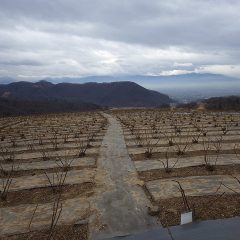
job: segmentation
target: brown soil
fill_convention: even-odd
[[[240,194],[235,195],[204,196],[198,197],[187,197],[190,208],[194,211],[194,220],[209,220],[229,218],[233,217],[240,216]],[[158,216],[159,220],[164,227],[176,225],[180,224],[180,214],[185,211],[182,198],[174,198],[170,199],[167,199],[159,201],[156,203],[159,207],[159,212]]]
[[[151,147],[169,147],[169,144],[167,143],[163,144],[154,144],[144,145],[142,146],[143,148],[148,146]],[[221,142],[223,143],[236,143],[240,142],[240,139],[228,139],[230,140],[225,140]],[[177,143],[178,145],[183,146],[186,144],[185,142],[188,142],[186,137],[186,141],[184,142],[181,142]],[[127,146],[129,149],[134,148],[138,147],[136,146],[138,145],[127,145]],[[206,141],[206,143],[216,143],[218,142],[213,140],[211,141]],[[198,140],[200,141],[196,144],[203,144],[203,141]],[[195,145],[193,144],[192,144],[193,146]],[[157,141],[156,138],[155,140]]]
[[[166,153],[164,152],[153,152],[151,158],[147,158],[145,153],[135,154],[130,154],[131,159],[134,161],[138,161],[150,159],[150,160],[159,159],[166,159]],[[204,155],[204,151],[199,150],[197,151],[193,151],[185,152],[183,156],[182,154],[182,157],[187,157],[202,156]],[[223,150],[219,153],[222,154],[234,154],[237,152],[233,149],[228,149],[230,150]],[[168,155],[169,158],[172,158],[177,157],[177,153],[175,152],[169,152]],[[208,152],[208,155],[216,155],[216,151],[213,150]],[[238,149],[237,153],[240,153],[240,152]]]
[[[55,231],[54,234],[55,234],[53,239],[58,240],[83,240],[87,240],[88,238],[88,226],[86,225],[72,225],[68,226],[58,226]],[[50,231],[48,230],[43,230],[41,231],[36,231],[29,233],[21,234],[5,237],[0,238],[2,240],[44,240],[48,239]]]
[[[56,151],[63,151],[63,150],[67,151],[79,149],[79,147],[77,146],[73,146],[71,147],[58,147],[56,150],[52,147],[44,148],[45,152],[48,153],[54,153]],[[26,150],[12,151],[12,153],[17,154],[22,154],[27,153],[25,154],[34,153],[39,153],[41,149],[36,149],[38,150]],[[86,149],[94,148],[98,149],[100,147],[100,143],[99,146],[91,146]]]
[[[13,177],[30,176],[30,175],[32,176],[47,173],[55,173],[61,171],[63,171],[62,168],[58,167],[56,168],[41,169],[35,170],[26,170],[14,171],[12,175]],[[68,168],[68,171],[75,170],[89,169],[96,168],[96,162],[95,165],[89,166],[84,166],[72,167]],[[4,174],[1,169],[0,172],[0,177],[2,178],[6,178],[7,176],[7,174]]]
[[[159,169],[140,172],[138,172],[139,178],[145,182],[164,178],[181,177],[196,176],[217,175],[229,175],[240,174],[240,165],[227,165],[215,166],[214,170],[213,171],[207,170],[205,166],[203,165],[201,166],[197,166],[181,168],[174,168],[171,172],[167,173],[164,169]]]
[[[207,136],[215,136],[215,132],[216,133],[222,134],[221,128],[219,127],[215,128],[214,126],[207,126],[207,125],[205,126],[207,131]],[[193,128],[185,126],[179,126],[183,131],[181,132],[184,133],[188,133],[188,130],[189,132],[189,137],[192,137],[197,135],[193,135],[198,133],[195,128]],[[128,142],[128,140],[130,136],[133,140],[134,139],[134,135],[132,134],[128,128],[124,128],[123,126],[124,131],[124,135]],[[239,135],[234,132],[235,131],[239,131],[240,129],[240,128],[236,128],[229,130],[229,132],[225,135],[230,136],[234,136]],[[150,133],[151,133],[151,130],[148,128],[143,128],[138,130],[142,130],[142,136],[144,137],[145,134]],[[170,133],[171,128],[167,128],[164,130]],[[168,138],[160,134],[161,138],[162,139],[166,139]],[[195,134],[190,134],[190,133],[194,133]],[[185,128],[186,131],[184,131]],[[190,132],[189,130],[190,129]],[[214,134],[211,134],[212,133]]]
[[[26,204],[41,204],[51,202],[53,202],[59,192],[60,191],[54,191],[54,193],[52,187],[49,187],[45,188],[39,188],[27,190],[18,191],[14,192],[9,192],[5,201],[0,200],[0,207],[17,206],[15,205]],[[62,194],[61,199],[63,200],[70,199],[78,197],[89,197],[93,195],[94,194],[94,190],[95,184],[90,182],[86,182],[86,183],[71,185],[64,186],[62,189]],[[57,190],[56,187],[55,190]]]
[[[13,161],[17,164],[16,165],[23,163],[36,162],[40,161],[57,160],[59,159],[59,156],[52,156],[47,160],[43,160],[43,158],[42,157],[38,158],[22,159],[16,159]],[[96,153],[88,153],[86,150],[86,154],[85,157],[90,157],[95,158],[99,155]],[[72,155],[74,156],[68,156],[70,157],[61,156],[64,157],[64,159],[71,159],[76,156]],[[5,161],[0,161],[0,163],[12,163],[12,161],[8,161],[4,160]]]

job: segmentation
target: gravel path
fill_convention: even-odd
[[[119,122],[112,116],[107,114],[103,114],[108,118],[109,126],[100,149],[100,156],[98,160],[98,170],[96,180],[98,185],[97,196],[92,206],[95,210],[95,216],[90,223],[90,235],[92,239],[101,239],[106,237],[121,236],[126,235],[145,230],[156,225],[157,223],[155,218],[148,215],[147,210],[151,203],[147,198],[141,186],[143,182],[139,180],[135,167],[128,154],[121,126]]]

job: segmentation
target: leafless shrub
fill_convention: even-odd
[[[187,198],[184,190],[181,185],[179,181],[176,180],[172,180],[178,184],[178,190],[180,191],[183,202],[184,207],[185,211],[191,211],[191,208]]]
[[[182,135],[183,131],[180,131],[180,132],[176,134],[174,139],[175,139],[174,145],[176,149],[177,155],[179,156],[183,156],[187,151],[188,150],[191,148],[192,143],[190,135],[190,131],[187,132],[187,135]]]
[[[239,192],[235,190],[223,183],[223,186],[230,190],[234,193],[236,194],[240,194],[240,190]],[[240,178],[239,180],[236,176],[230,175],[232,178],[236,180],[239,185],[240,185]]]
[[[25,146],[27,146],[27,148],[31,151],[33,151],[35,149],[34,145],[34,141],[32,136],[31,140],[32,138],[31,143],[29,140],[25,139],[24,143],[25,141]]]
[[[91,146],[91,142],[93,142],[95,137],[96,137],[96,132],[97,134],[98,130],[97,130],[87,133],[87,148],[90,148]]]
[[[78,149],[78,153],[77,155],[78,157],[82,157],[86,156],[86,152],[88,147],[88,141],[84,140],[80,138],[79,137],[76,143]]]
[[[2,142],[5,140],[6,136],[2,133],[0,139],[1,143]]]
[[[52,146],[55,151],[59,149],[61,144],[58,138],[58,131],[57,130],[53,130],[52,137],[51,136],[50,141],[52,145]]]
[[[213,146],[215,149],[217,154],[219,154],[221,151],[223,139],[223,136],[219,136],[215,137],[215,138],[213,142]]]
[[[145,155],[147,158],[151,158],[153,153],[153,149],[157,146],[160,140],[160,138],[156,139],[155,137],[154,139],[154,131],[152,130],[148,130],[150,131],[145,130],[145,135],[144,133],[145,139],[144,139],[145,141],[145,145],[144,143],[145,147],[146,151],[145,150]]]
[[[48,151],[43,147],[42,146],[39,150],[41,154],[43,162],[44,161],[46,161],[50,159],[50,155]]]
[[[11,137],[10,140],[12,147],[15,148],[17,147],[16,139],[13,137]]]
[[[213,208],[217,201],[221,198],[227,193],[225,192],[220,193],[222,194],[218,194],[218,193],[222,186],[224,186],[223,182],[220,182],[220,183],[215,192],[213,195],[218,195],[215,198],[208,201],[205,204],[201,205],[198,204],[197,206],[195,203],[194,208],[194,213],[196,218],[198,214],[204,211],[206,211],[206,206],[208,210],[208,211],[212,211],[212,208],[214,212],[214,208]]]
[[[237,158],[240,160],[240,156],[239,152],[240,148],[240,145],[236,143],[234,146],[234,152]]]
[[[135,137],[134,136],[134,141],[136,145],[136,146],[141,147],[143,147],[143,143],[144,145],[143,141],[144,141],[140,132],[140,130],[139,132],[136,128],[136,130],[133,130],[132,133]]]
[[[52,211],[50,226],[49,233],[47,239],[48,240],[54,239],[55,237],[56,231],[55,231],[62,212],[63,206],[61,200],[61,194],[59,194],[57,198],[55,200],[53,204]]]
[[[195,144],[199,143],[199,139],[202,133],[200,132],[196,133],[198,134],[192,136],[192,143]]]
[[[15,163],[12,163],[11,166],[10,170],[6,170],[4,169],[2,164],[0,164],[0,168],[2,173],[4,177],[2,179],[1,177],[2,185],[2,190],[0,192],[0,197],[2,201],[5,201],[7,198],[8,193],[13,180],[14,172],[15,171],[17,170],[19,166],[17,167],[16,168]]]
[[[236,180],[237,180],[237,181],[240,185],[240,180],[235,176],[231,176]]]
[[[0,154],[3,161],[8,162],[14,162],[15,158],[15,153],[13,149],[9,148],[10,149],[6,148],[0,147]]]
[[[206,137],[208,132],[203,123],[200,122],[200,119],[197,120],[196,118],[194,122],[193,123],[194,128],[195,126],[196,132],[197,132],[201,135],[205,137],[205,135]]]
[[[27,145],[29,150],[32,151],[34,150],[34,145],[32,143],[28,143]]]
[[[66,133],[63,135],[63,139],[64,143],[67,143],[68,141],[69,135],[70,134]]]
[[[26,137],[24,133],[20,133],[20,137],[21,139],[25,139]]]
[[[176,134],[176,129],[177,127],[175,121],[173,120],[173,116],[170,117],[172,118],[168,119],[171,121],[170,126],[174,127],[168,130],[170,131],[164,130],[166,131],[162,130],[161,129],[161,134],[167,139],[167,143],[170,147],[174,145],[174,137]],[[163,120],[164,125],[166,121],[167,120]],[[163,127],[162,128],[163,130]]]
[[[38,137],[38,142],[41,147],[43,144],[43,138],[44,136],[39,134]]]
[[[203,147],[204,162],[206,170],[210,171],[214,171],[216,167],[219,156],[220,150],[222,148],[218,149],[219,145],[220,147],[222,146],[218,144],[214,147],[217,147],[216,151],[216,155],[211,155],[209,154],[212,149],[212,145],[210,139],[203,139],[202,145]]]
[[[54,173],[48,174],[45,172],[45,175],[51,188],[53,192],[53,193],[62,192],[63,187],[65,184],[66,179],[68,172],[68,168],[67,171],[61,171],[61,170]]]
[[[224,121],[221,127],[221,132],[222,130],[223,135],[225,135],[230,131],[231,123],[228,122],[228,120],[224,119]]]
[[[35,215],[38,207],[38,203],[36,206],[37,207],[35,207],[32,215],[28,226],[28,230],[30,233],[31,230],[31,226]]]
[[[172,172],[172,171],[178,162],[179,160],[179,155],[176,160],[173,164],[170,165],[169,158],[169,149],[167,149],[167,151],[165,153],[165,160],[160,160],[163,165],[165,172],[168,173]]]
[[[76,159],[72,158],[74,159],[68,159],[68,155],[70,154],[66,153],[64,157],[57,157],[56,162],[57,166],[64,172],[66,172],[70,170],[71,168],[71,166],[74,160]]]
[[[209,152],[211,149],[210,142],[206,141],[203,141],[203,147],[204,161],[206,170],[211,171],[213,171],[215,166],[211,164],[211,160],[209,156]]]

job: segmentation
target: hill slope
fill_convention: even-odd
[[[59,113],[88,111],[92,111],[102,109],[98,106],[93,104],[87,103],[74,103],[65,101],[55,100],[32,101],[28,100],[14,100],[10,99],[0,98],[0,116],[12,116],[23,115],[49,113]]]
[[[55,100],[66,101],[73,103],[81,103],[86,102],[102,106],[115,107],[153,107],[171,103],[171,100],[168,96],[155,91],[148,90],[135,83],[131,82],[96,83],[75,84],[67,83],[52,84],[52,83],[45,81],[41,81],[36,83],[24,82],[17,82],[5,85],[0,85],[0,97],[7,99],[26,101],[51,101]]]
[[[232,110],[233,111],[240,111],[240,97],[238,96],[229,96],[227,97],[216,97],[208,99],[204,101],[205,105],[205,107],[209,110],[226,111]]]

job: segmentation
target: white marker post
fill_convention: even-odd
[[[181,225],[185,224],[190,223],[192,222],[193,216],[192,212],[185,212],[187,213],[182,213],[181,216]]]

